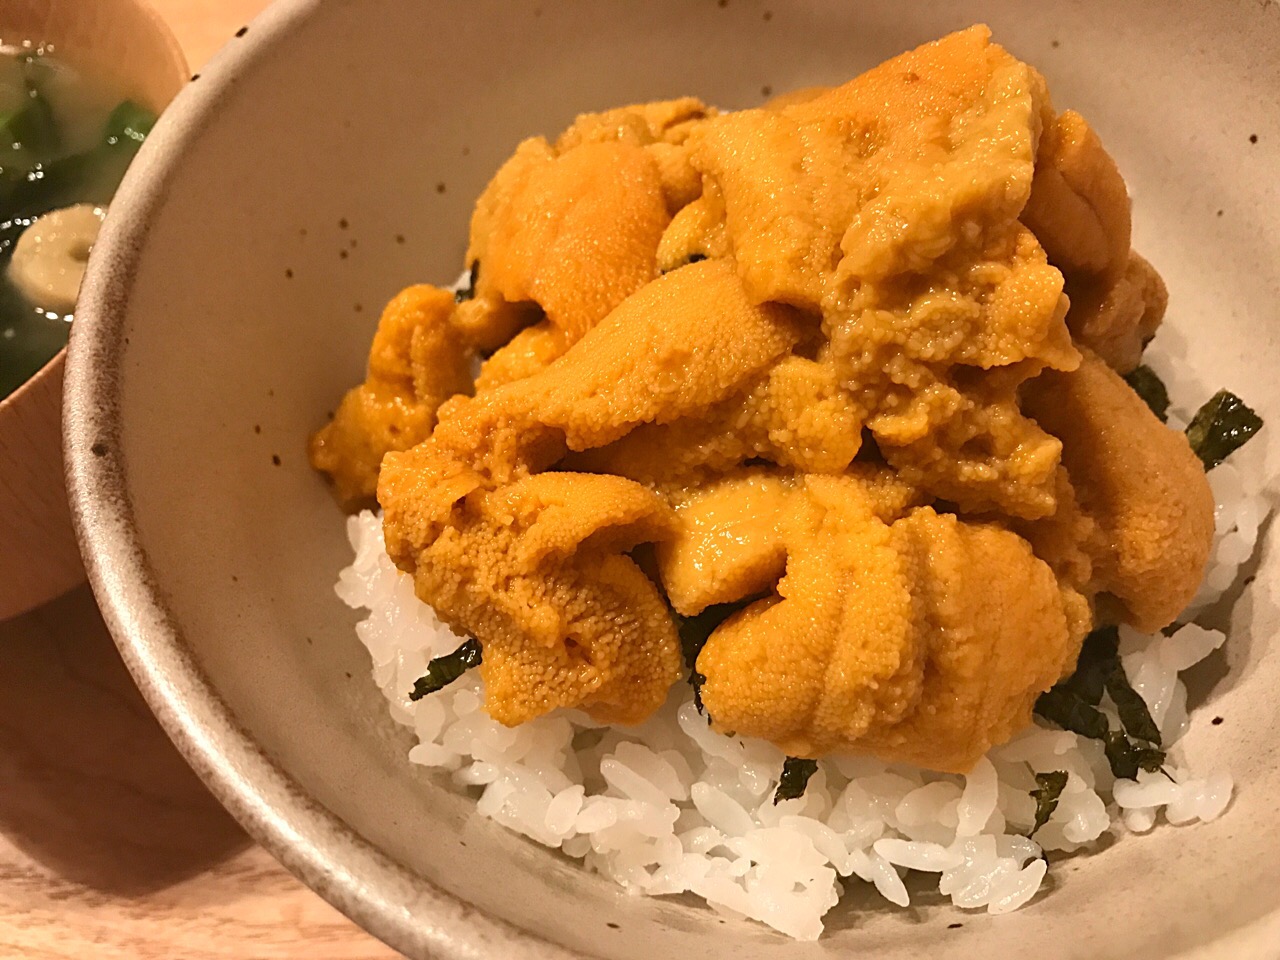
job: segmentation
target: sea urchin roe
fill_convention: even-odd
[[[404,569],[414,569],[420,595],[429,597],[443,620],[481,640],[490,713],[513,724],[560,706],[584,705],[600,718],[643,720],[663,699],[679,667],[679,647],[667,605],[624,551],[637,543],[666,540],[675,519],[666,500],[636,482],[613,475],[542,471],[570,450],[605,444],[641,423],[702,411],[790,348],[799,336],[791,310],[776,305],[754,306],[745,299],[736,276],[722,261],[689,266],[645,287],[586,335],[560,360],[532,376],[446,404],[431,438],[412,450],[386,457],[379,482],[390,554]],[[535,501],[547,496],[554,483],[555,501],[538,505],[539,522],[525,529]],[[524,504],[521,520],[498,506],[510,503]],[[602,536],[620,525],[627,536]]]
[[[423,285],[404,290],[385,308],[371,347],[366,382],[347,392],[330,423],[312,437],[309,448],[312,465],[332,476],[341,500],[353,505],[374,496],[381,460],[390,451],[409,449],[430,436],[439,406],[446,398],[471,389],[468,368],[469,349],[449,323],[455,302],[453,295],[439,288]]]
[[[795,511],[782,524],[787,545],[787,569],[775,599],[763,601],[712,634],[697,664],[706,677],[702,697],[716,724],[741,734],[765,737],[795,756],[816,756],[852,743],[935,769],[961,771],[1028,722],[1036,696],[1068,670],[1082,638],[1070,632],[1056,578],[1022,538],[991,526],[967,524],[923,507],[889,526],[874,516],[868,499],[857,486],[815,476],[796,495]]]
[[[1169,429],[1123,379],[1096,356],[1087,352],[1079,369],[1070,373],[1047,373],[1029,384],[1025,396],[1026,407],[1039,423],[1063,441],[1063,461],[1084,512],[1093,518],[1104,538],[1095,576],[1094,588],[1114,595],[1123,607],[1123,619],[1143,632],[1157,630],[1171,622],[1192,599],[1201,581],[1211,546],[1214,524],[1214,502],[1201,465],[1183,434]]]
[[[376,481],[388,553],[448,625],[480,642],[487,712],[507,725],[576,705],[607,721],[638,722],[653,714],[681,674],[691,673],[717,729],[768,739],[802,762],[841,749],[960,773],[1029,722],[1035,701],[1071,671],[1105,593],[1143,627],[1167,624],[1199,580],[1212,530],[1212,500],[1194,455],[1103,362],[1130,370],[1163,313],[1163,285],[1129,247],[1129,201],[1113,162],[1080,116],[1054,113],[1043,78],[973,27],[901,56],[844,85],[738,113],[718,113],[688,98],[584,115],[558,141],[526,140],[486,189],[473,215],[467,264],[479,264],[472,300],[439,297],[438,309],[405,325],[434,331],[435,359],[452,371],[406,362],[401,330],[390,368],[378,363],[354,396],[401,401],[421,418],[417,445],[391,445],[379,418],[344,414],[313,449],[313,462],[344,484]],[[474,385],[447,381],[479,354],[491,353]],[[696,662],[683,665],[677,617]]]
[[[505,724],[518,724],[560,707],[582,706],[603,721],[637,723],[657,709],[680,672],[679,646],[668,610],[656,588],[623,551],[640,542],[663,538],[671,526],[669,507],[648,490],[622,478],[546,472],[492,491],[474,494],[459,504],[445,533],[412,553],[412,567],[418,594],[430,596],[440,617],[448,623],[467,623],[483,644],[482,671],[490,714]]]
[[[656,250],[669,218],[662,188],[661,172],[655,161],[640,147],[621,141],[582,144],[557,156],[546,147],[521,149],[515,161],[504,167],[479,202],[468,258],[484,264],[475,288],[479,297],[494,293],[507,303],[533,302],[575,341],[627,297],[656,277]]]

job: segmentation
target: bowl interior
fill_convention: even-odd
[[[1232,385],[1267,417],[1280,417],[1274,306],[1280,296],[1280,221],[1275,218],[1280,138],[1280,8],[1247,0],[1220,2],[953,3],[697,1],[434,4],[298,2],[277,6],[186,91],[128,179],[88,285],[88,306],[74,336],[67,415],[73,491],[95,583],[128,659],[171,732],[233,808],[313,885],[406,952],[442,956],[562,956],[562,949],[598,957],[809,958],[846,950],[890,958],[992,956],[1262,957],[1277,937],[1280,757],[1272,732],[1280,718],[1280,655],[1271,647],[1279,566],[1267,536],[1255,582],[1234,609],[1224,675],[1199,694],[1226,723],[1211,727],[1202,713],[1186,741],[1193,759],[1231,769],[1241,787],[1231,812],[1215,824],[1156,832],[1054,866],[1048,892],[1012,917],[964,916],[935,905],[888,913],[857,893],[828,915],[828,936],[819,944],[796,944],[753,924],[723,920],[689,902],[632,899],[568,862],[470,814],[471,805],[405,762],[410,737],[391,723],[331,582],[349,557],[340,514],[305,460],[305,438],[359,376],[380,305],[409,282],[447,282],[459,272],[471,202],[521,136],[560,130],[578,111],[689,93],[726,107],[757,104],[771,90],[842,80],[916,43],[983,19],[1003,44],[1047,73],[1057,106],[1081,109],[1098,129],[1134,188],[1137,247],[1164,272],[1172,293],[1169,340],[1183,339],[1206,386]],[[1269,465],[1280,451],[1280,432],[1262,433]],[[499,947],[517,929],[537,938]]]

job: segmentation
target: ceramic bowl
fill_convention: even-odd
[[[69,516],[62,477],[60,418],[65,349],[16,391],[0,400],[0,586],[0,621],[43,603],[82,581],[84,574]],[[154,10],[136,0],[5,0],[0,6],[0,43],[28,41],[51,44],[64,59],[127,96],[160,111],[187,80],[187,64],[173,35]]]
[[[939,3],[709,0],[405,3],[401,0],[286,0],[250,27],[180,97],[128,177],[92,267],[69,365],[65,436],[75,512],[93,583],[126,659],[167,730],[221,799],[291,870],[372,932],[414,958],[794,960],[844,955],[947,960],[976,957],[1274,960],[1280,947],[1280,740],[1280,649],[1273,642],[1280,566],[1268,535],[1253,586],[1235,607],[1225,672],[1205,695],[1222,726],[1199,720],[1186,742],[1193,759],[1226,765],[1241,786],[1229,814],[1209,825],[1165,829],[1055,864],[1046,892],[1013,916],[962,915],[936,904],[892,913],[859,896],[831,912],[823,941],[799,945],[750,922],[726,922],[692,902],[631,898],[582,868],[473,815],[473,804],[405,761],[410,735],[392,725],[332,581],[349,556],[342,519],[325,484],[307,468],[304,440],[360,375],[379,306],[409,282],[448,282],[460,269],[471,202],[522,136],[561,129],[578,111],[693,92],[721,106],[755,105],[771,90],[842,80],[899,51],[977,20],[990,22],[998,39],[1048,73],[1058,108],[1077,107],[1095,124],[1134,186],[1138,247],[1165,272],[1174,300],[1169,326],[1185,339],[1206,384],[1232,384],[1271,418],[1279,417],[1280,219],[1276,218],[1280,149],[1280,5],[1240,2]],[[1258,441],[1275,463],[1280,432],[1271,428]]]

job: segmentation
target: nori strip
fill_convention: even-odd
[[[803,796],[810,779],[816,771],[818,765],[816,760],[788,757],[784,763],[773,801],[775,805],[785,800],[797,799]]]
[[[1096,706],[1100,703],[1109,677],[1118,663],[1119,629],[1112,626],[1101,628],[1090,633],[1085,639],[1075,673],[1066,681],[1072,692],[1091,705]]]
[[[458,679],[469,670],[481,664],[482,660],[482,648],[477,640],[470,639],[452,653],[432,660],[428,665],[426,674],[416,682],[410,695],[411,701],[417,701],[444,688]]]
[[[1118,715],[1125,732],[1129,737],[1145,741],[1158,747],[1162,744],[1160,732],[1151,715],[1145,700],[1131,686],[1119,662],[1107,679],[1106,688],[1117,709]]]
[[[1064,770],[1035,774],[1037,788],[1029,793],[1036,801],[1036,809],[1034,826],[1029,836],[1033,835],[1048,822],[1058,805],[1060,797],[1068,781],[1068,775]]]
[[[1157,748],[1138,744],[1131,740],[1120,732],[1112,732],[1105,738],[1104,745],[1106,755],[1113,774],[1118,778],[1135,779],[1140,769],[1150,772],[1157,772],[1161,770],[1165,759],[1165,753]]]
[[[455,292],[455,302],[460,303],[474,299],[479,275],[480,264],[478,260],[472,262],[469,268],[468,283],[466,287]]]
[[[1147,365],[1141,365],[1123,377],[1133,390],[1140,396],[1156,416],[1163,422],[1167,422],[1167,412],[1170,405],[1170,399],[1165,385],[1156,373]]]
[[[675,617],[686,667],[690,671],[689,682],[694,691],[695,704],[700,714],[705,712],[701,697],[701,688],[706,678],[696,670],[697,659],[712,632],[735,613],[756,601],[758,596],[739,601],[707,607],[700,613],[691,617]]]
[[[1106,717],[1094,706],[1089,704],[1065,686],[1070,681],[1064,681],[1039,697],[1035,706],[1035,713],[1064,729],[1092,739],[1103,739],[1108,735],[1109,727]]]
[[[1263,426],[1263,420],[1237,396],[1224,389],[1217,393],[1199,409],[1185,432],[1193,450],[1202,462],[1206,471],[1213,469],[1255,435]]]
[[[1064,729],[1104,743],[1106,754],[1115,777],[1133,779],[1140,769],[1155,771],[1160,770],[1166,756],[1160,748],[1161,736],[1144,700],[1132,687],[1124,671],[1118,653],[1119,636],[1117,627],[1105,627],[1093,632],[1086,638],[1075,673],[1041,696],[1035,706],[1035,713]],[[1105,715],[1097,707],[1104,691],[1112,696],[1123,730],[1112,731]]]

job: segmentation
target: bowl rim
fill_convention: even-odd
[[[124,351],[123,329],[139,261],[155,213],[162,208],[184,153],[217,113],[241,74],[263,60],[325,5],[325,0],[277,0],[202,69],[199,82],[188,84],[165,113],[121,185],[88,270],[67,354],[63,409],[64,459],[73,521],[90,582],[105,621],[135,682],[170,739],[224,807],[291,873],[367,931],[408,956],[458,960],[504,957],[522,960],[591,960],[591,956],[556,944],[470,905],[388,857],[309,795],[238,724],[189,651],[140,539],[120,444],[119,372]],[[1279,908],[1208,943],[1170,956],[1167,960],[1273,960],[1280,935]]]

